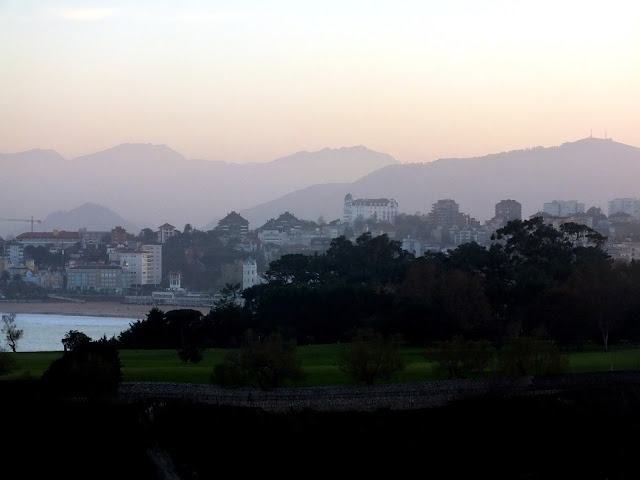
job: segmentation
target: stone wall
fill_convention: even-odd
[[[122,402],[142,402],[146,401],[194,403],[260,408],[267,411],[293,411],[307,409],[322,411],[373,411],[381,409],[403,410],[441,406],[455,400],[493,393],[505,394],[525,391],[531,383],[531,377],[519,379],[475,379],[361,386],[316,387],[298,388],[280,388],[268,391],[256,389],[225,389],[214,385],[169,383],[123,383],[120,388],[119,397]]]
[[[320,411],[374,411],[380,409],[403,410],[443,406],[453,401],[488,395],[504,396],[517,395],[536,395],[581,389],[608,388],[618,385],[640,385],[640,372],[615,372],[576,374],[542,378],[526,377],[515,379],[504,378],[470,379],[359,386],[312,387],[300,388],[280,388],[268,391],[256,389],[227,389],[217,386],[204,384],[139,382],[121,383],[119,397],[122,402],[171,402],[234,406],[258,408],[271,412],[297,411],[305,409]]]

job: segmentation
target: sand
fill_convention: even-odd
[[[0,312],[5,313],[57,314],[62,315],[72,315],[103,316],[143,319],[153,306],[148,305],[141,305],[127,304],[116,302],[87,302],[83,303],[67,302],[0,302]],[[198,310],[205,314],[209,313],[210,307],[188,307],[192,309]],[[160,310],[167,311],[186,307],[168,306],[160,306]]]

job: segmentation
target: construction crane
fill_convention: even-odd
[[[13,221],[30,222],[31,226],[31,232],[33,232],[33,227],[34,223],[41,223],[42,221],[43,220],[35,219],[32,215],[30,219],[22,219],[4,218],[0,218],[0,221]]]

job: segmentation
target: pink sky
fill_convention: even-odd
[[[304,2],[277,1],[209,2],[162,3],[149,1],[53,2],[23,0],[0,2],[0,56],[3,60],[0,78],[0,154],[47,147],[69,158],[131,142],[165,144],[189,157],[234,162],[267,161],[303,150],[359,145],[390,154],[402,162],[430,161],[441,157],[466,157],[536,146],[551,146],[593,135],[640,147],[640,2],[613,0],[606,3],[589,1],[469,1],[434,2],[386,1],[322,2],[313,7]]]

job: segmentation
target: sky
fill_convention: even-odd
[[[389,154],[401,162],[426,162],[441,158],[477,156],[536,146],[553,146],[587,137],[606,137],[640,148],[640,3],[636,0],[579,0],[315,1],[66,1],[0,0],[0,154],[39,148],[55,150],[68,159],[129,142],[165,144],[189,158],[242,162],[263,162],[298,152],[360,145]]]

